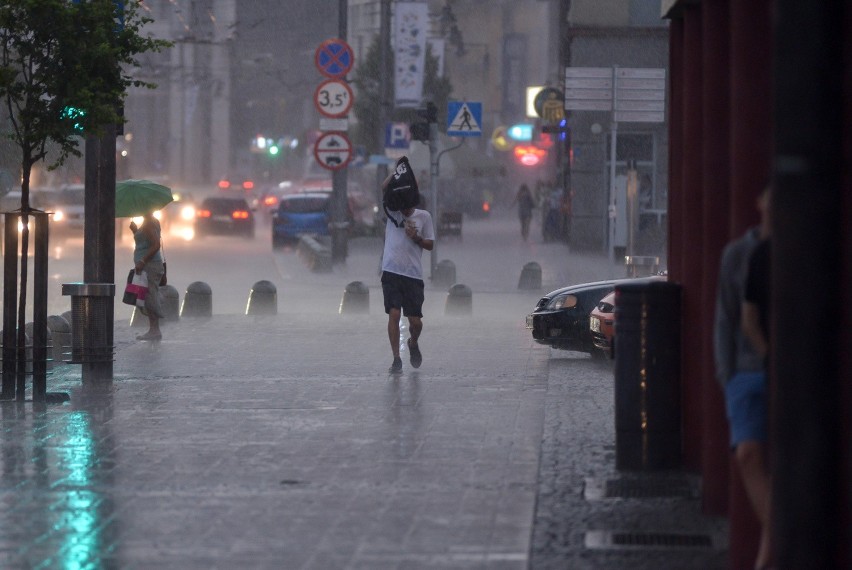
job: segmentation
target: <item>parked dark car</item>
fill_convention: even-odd
[[[207,197],[196,210],[195,225],[195,233],[196,237],[214,234],[242,235],[248,237],[254,237],[255,231],[255,221],[254,216],[245,198],[229,197]]]
[[[540,299],[533,312],[526,317],[526,324],[536,342],[558,349],[590,353],[593,357],[603,357],[604,353],[595,347],[589,324],[589,315],[602,298],[613,291],[617,284],[632,281],[632,279],[616,279],[570,286],[552,291]]]
[[[273,214],[271,235],[273,248],[279,248],[297,241],[304,234],[329,235],[330,206],[332,194],[325,192],[309,192],[306,193],[282,195],[277,211]]]

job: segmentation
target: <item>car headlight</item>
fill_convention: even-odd
[[[196,212],[194,207],[190,205],[186,205],[181,209],[180,214],[181,219],[186,221],[190,221],[194,219],[196,215]]]
[[[559,310],[565,308],[570,308],[576,306],[577,302],[577,298],[573,295],[569,294],[563,294],[557,296],[550,300],[546,307],[549,310]]]

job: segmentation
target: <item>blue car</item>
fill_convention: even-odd
[[[331,193],[303,193],[282,196],[277,211],[273,214],[272,223],[272,248],[278,248],[297,242],[300,236],[307,234],[320,235],[329,235]]]

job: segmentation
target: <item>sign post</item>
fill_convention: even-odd
[[[347,184],[346,167],[352,158],[353,150],[351,142],[343,131],[348,125],[347,117],[354,100],[354,95],[345,78],[354,65],[354,52],[345,39],[331,38],[321,43],[315,51],[315,64],[319,72],[329,79],[318,86],[314,95],[315,106],[324,119],[329,128],[342,128],[343,130],[331,130],[323,134],[315,143],[314,156],[320,165],[332,171],[332,191],[330,231],[332,238],[332,260],[336,262],[346,261],[348,246],[346,239],[347,225],[346,215],[347,207]],[[341,0],[339,4],[339,33],[345,38],[347,25],[347,1]]]

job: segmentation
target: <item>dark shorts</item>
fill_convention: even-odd
[[[402,309],[404,316],[409,317],[422,317],[422,307],[424,300],[424,281],[386,271],[382,273],[381,280],[384,300],[385,312],[389,314],[392,308]]]
[[[725,391],[726,409],[730,425],[731,447],[733,448],[745,441],[767,442],[768,406],[767,379],[764,372],[739,372],[726,384]]]

